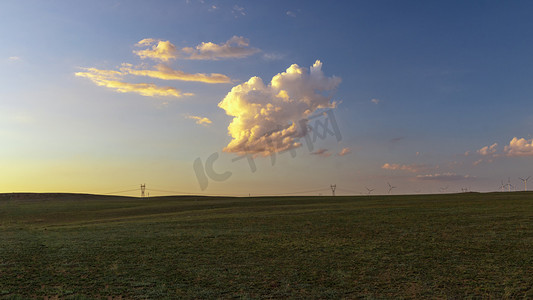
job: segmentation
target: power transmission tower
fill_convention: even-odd
[[[141,184],[141,198],[144,198],[145,196],[145,188],[146,188],[145,184]]]
[[[336,184],[332,184],[334,185],[330,185],[330,187],[332,191],[332,196],[335,196]]]

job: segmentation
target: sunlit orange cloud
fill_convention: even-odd
[[[133,69],[127,65],[119,70],[123,72],[138,76],[146,76],[159,79],[168,80],[192,81],[196,82],[211,83],[230,83],[231,81],[229,77],[225,75],[216,73],[206,74],[201,73],[191,74],[179,70],[175,70],[167,66],[162,64],[155,65],[155,70],[143,70]]]
[[[514,137],[510,142],[508,146],[505,146],[505,150],[504,151],[506,152],[507,156],[533,156],[533,139],[527,140],[524,138],[520,138]]]
[[[128,83],[120,81],[120,76],[124,74],[118,71],[106,70],[101,70],[94,68],[85,68],[86,72],[79,72],[75,73],[75,76],[87,78],[89,79],[99,86],[104,86],[115,90],[118,92],[124,93],[131,92],[150,97],[159,96],[179,97],[193,95],[189,93],[183,95],[181,91],[171,87],[161,87],[151,83]]]
[[[346,147],[342,149],[337,155],[338,156],[343,156],[351,153],[351,149],[348,147]]]
[[[497,151],[496,147],[499,145],[496,143],[493,144],[489,146],[486,146],[478,150],[477,153],[484,156],[490,155],[495,153]]]
[[[213,60],[237,58],[243,58],[254,54],[261,51],[259,49],[250,47],[249,41],[243,37],[238,36],[234,36],[225,42],[220,44],[209,42],[204,42],[194,47],[186,47],[179,49],[169,41],[158,40],[151,38],[143,39],[136,44],[137,47],[150,47],[147,49],[139,50],[132,51],[142,59],[148,58],[166,62],[178,58],[196,60]]]
[[[177,50],[175,46],[169,41],[157,41],[154,39],[143,39],[136,44],[136,46],[152,46],[151,48],[142,50],[134,50],[133,52],[138,55],[142,59],[149,58],[166,62],[177,57]]]
[[[213,122],[209,119],[210,118],[197,116],[189,115],[185,117],[189,118],[187,119],[192,119],[196,120],[196,124],[202,125],[206,125],[210,124]]]
[[[184,58],[196,60],[213,60],[233,58],[240,58],[249,56],[260,51],[259,49],[249,47],[249,41],[243,37],[234,36],[223,44],[217,44],[210,42],[204,42],[198,45],[194,48],[188,47],[181,49],[182,52],[188,55],[188,56]]]

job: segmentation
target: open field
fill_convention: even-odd
[[[196,197],[159,197],[146,200],[124,197],[58,194],[0,194],[0,298],[42,298],[51,296],[68,299],[103,298],[277,298],[297,297],[302,298],[533,298],[533,193],[513,193],[420,195],[414,196],[224,198]]]

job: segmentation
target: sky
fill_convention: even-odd
[[[0,193],[21,192],[71,192],[140,196],[140,185],[145,183],[147,196],[186,194],[249,196],[274,195],[331,195],[334,184],[338,195],[445,193],[473,191],[525,190],[524,180],[533,173],[533,1],[197,1],[0,1]]]

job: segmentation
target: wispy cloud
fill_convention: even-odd
[[[510,141],[509,145],[505,146],[504,151],[507,156],[533,156],[533,139],[528,140],[524,138],[519,138],[515,137]]]
[[[326,94],[326,92],[335,90],[342,80],[336,77],[326,77],[322,71],[322,65],[321,61],[316,61],[312,67],[308,70],[295,64],[291,65],[287,70],[274,76],[270,84],[265,85],[260,77],[252,77],[245,83],[235,86],[218,105],[234,118],[228,128],[228,132],[232,136],[232,140],[223,151],[244,154],[260,154],[266,156],[274,153],[301,146],[297,139],[307,135],[307,130],[297,122],[304,119],[320,108],[330,108],[335,107],[335,102],[330,102],[331,97]]]
[[[405,171],[414,173],[422,171],[427,169],[427,166],[423,165],[414,164],[406,165],[404,164],[386,163],[380,168],[388,170],[394,170]]]
[[[231,79],[227,76],[222,74],[214,73],[208,74],[200,73],[192,74],[184,72],[179,70],[175,70],[168,66],[161,64],[154,66],[155,70],[134,69],[129,65],[123,66],[120,70],[125,73],[138,76],[146,76],[159,79],[168,80],[190,81],[208,83],[230,83]]]
[[[375,104],[379,104],[380,102],[380,100],[375,98],[371,99],[371,102]]]
[[[313,155],[315,155],[326,158],[327,157],[331,156],[331,153],[328,153],[328,149],[319,149],[316,151],[310,153]]]
[[[175,97],[190,96],[190,93],[182,94],[180,90],[172,87],[164,87],[158,86],[152,83],[129,83],[121,81],[120,79],[123,74],[119,71],[107,70],[101,70],[94,68],[84,68],[85,72],[79,72],[75,73],[75,76],[87,78],[89,79],[99,86],[103,86],[114,90],[121,93],[131,92],[150,97],[161,96]]]
[[[249,41],[243,37],[239,36],[234,36],[226,42],[220,44],[216,44],[211,42],[204,42],[193,48],[191,47],[186,47],[180,50],[186,59],[199,60],[215,60],[247,57],[261,51],[258,49],[250,47]]]
[[[416,179],[422,180],[437,181],[456,181],[475,178],[475,177],[468,175],[460,175],[453,173],[444,173],[442,174],[438,174],[418,175],[417,174]]]
[[[245,16],[246,14],[245,8],[237,5],[235,5],[232,10],[233,13],[235,17],[241,16]]]
[[[189,115],[185,116],[189,119],[197,120],[196,121],[195,123],[197,124],[206,126],[212,123],[212,122],[209,118],[205,117],[196,116],[192,115]]]
[[[351,153],[351,149],[347,147],[343,148],[337,155],[338,156],[344,156]]]
[[[169,96],[174,97],[191,96],[193,93],[183,93],[174,87],[160,86],[153,83],[129,83],[124,80],[125,75],[138,76],[144,76],[164,80],[172,80],[208,83],[232,83],[231,79],[226,75],[218,73],[187,73],[183,71],[174,69],[167,64],[172,60],[177,59],[204,60],[213,60],[246,57],[261,50],[250,47],[248,40],[242,37],[235,36],[224,43],[218,44],[210,42],[202,43],[194,48],[190,47],[179,49],[171,42],[152,38],[145,38],[136,43],[135,47],[145,47],[146,49],[132,51],[142,59],[151,59],[160,62],[152,68],[147,68],[145,64],[140,67],[135,67],[131,64],[124,63],[119,70],[102,70],[95,68],[84,68],[84,72],[76,72],[75,76],[87,78],[100,86],[104,86],[122,93],[131,92],[146,96]]]

